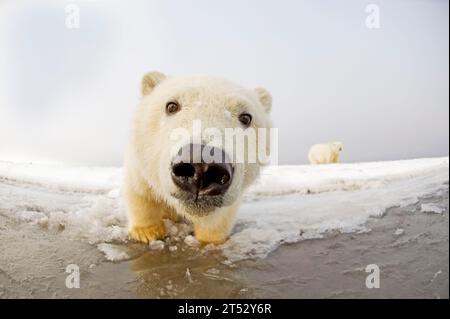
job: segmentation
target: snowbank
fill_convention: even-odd
[[[373,162],[349,164],[315,165],[317,166],[306,165],[296,166],[269,166],[262,172],[260,180],[250,188],[247,198],[274,196],[295,193],[305,194],[332,191],[349,191],[363,189],[379,188],[394,180],[405,179],[435,171],[443,168],[448,170],[449,158],[430,158],[383,162]]]
[[[283,166],[266,168],[258,181],[247,193],[231,237],[222,247],[208,249],[221,249],[229,263],[248,258],[263,258],[283,243],[292,243],[311,238],[320,238],[336,232],[353,232],[358,233],[371,231],[364,226],[370,218],[383,216],[387,208],[417,203],[418,197],[436,193],[448,188],[449,172],[449,158],[433,158],[401,161],[319,166]],[[102,244],[127,242],[126,219],[120,195],[120,185],[122,173],[121,168],[101,168],[71,167],[0,162],[0,183],[14,186],[15,197],[0,190],[0,208],[9,217],[27,223],[34,223],[45,229],[61,231],[65,235],[77,240],[84,240],[96,245],[108,259],[116,261],[128,257],[115,246]],[[173,249],[178,245],[185,245],[199,249],[186,243],[191,239],[191,228],[184,224],[174,225],[167,221],[169,237],[161,249]],[[56,191],[62,203],[57,204],[46,198]],[[424,206],[423,211],[435,210]],[[33,187],[41,189],[36,192]],[[23,200],[19,203],[17,196]],[[35,202],[41,203],[37,208]]]
[[[252,186],[247,194],[246,198],[286,195],[293,193],[299,193],[303,194],[330,191],[366,189],[380,187],[392,180],[412,177],[445,167],[449,166],[449,157],[382,162],[377,162],[346,164],[320,165],[316,166],[305,165],[293,166],[271,166],[264,168],[258,181]],[[92,193],[107,193],[113,191],[117,191],[120,186],[123,169],[115,167],[75,167],[59,165],[24,163],[0,162],[0,179],[41,186],[47,188],[68,191]]]
[[[0,180],[23,183],[39,186],[51,189],[55,189],[65,191],[98,193],[106,193],[116,188],[120,187],[122,172],[122,168],[110,167],[75,167],[59,165],[24,163],[0,162]]]

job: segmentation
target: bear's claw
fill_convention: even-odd
[[[146,243],[146,244],[154,240],[160,239],[164,238],[165,234],[165,229],[164,224],[160,223],[162,224],[150,225],[152,226],[136,227],[131,227],[129,231],[130,237],[135,240],[141,242]]]

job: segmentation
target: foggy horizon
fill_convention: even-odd
[[[138,104],[141,78],[148,71],[157,70],[169,75],[202,74],[222,77],[251,89],[258,86],[266,88],[273,96],[272,119],[279,132],[279,164],[306,164],[308,151],[312,144],[336,141],[343,142],[342,162],[356,162],[449,156],[449,22],[447,1],[377,1],[380,11],[380,28],[371,29],[365,25],[367,1],[354,1],[342,3],[331,1],[282,1],[275,7],[271,1],[245,1],[212,2],[197,0],[195,4],[181,1],[136,1],[131,4],[117,1],[1,1],[0,10],[0,160],[51,161],[94,166],[121,166],[126,146],[131,118]],[[66,6],[70,2],[80,6],[80,29],[70,29],[65,26]]]

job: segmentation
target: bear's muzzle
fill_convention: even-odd
[[[175,185],[182,190],[195,196],[195,201],[200,197],[224,195],[231,184],[234,170],[225,152],[221,149],[216,147],[200,144],[187,144],[180,149],[177,155],[172,161],[171,166],[171,173],[172,179]]]

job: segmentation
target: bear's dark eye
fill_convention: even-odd
[[[243,113],[239,115],[239,120],[243,125],[247,127],[250,126],[252,120],[252,116],[250,114],[246,113]]]
[[[171,101],[166,104],[166,113],[170,115],[171,114],[173,114],[179,111],[181,107],[180,106],[176,101]]]

